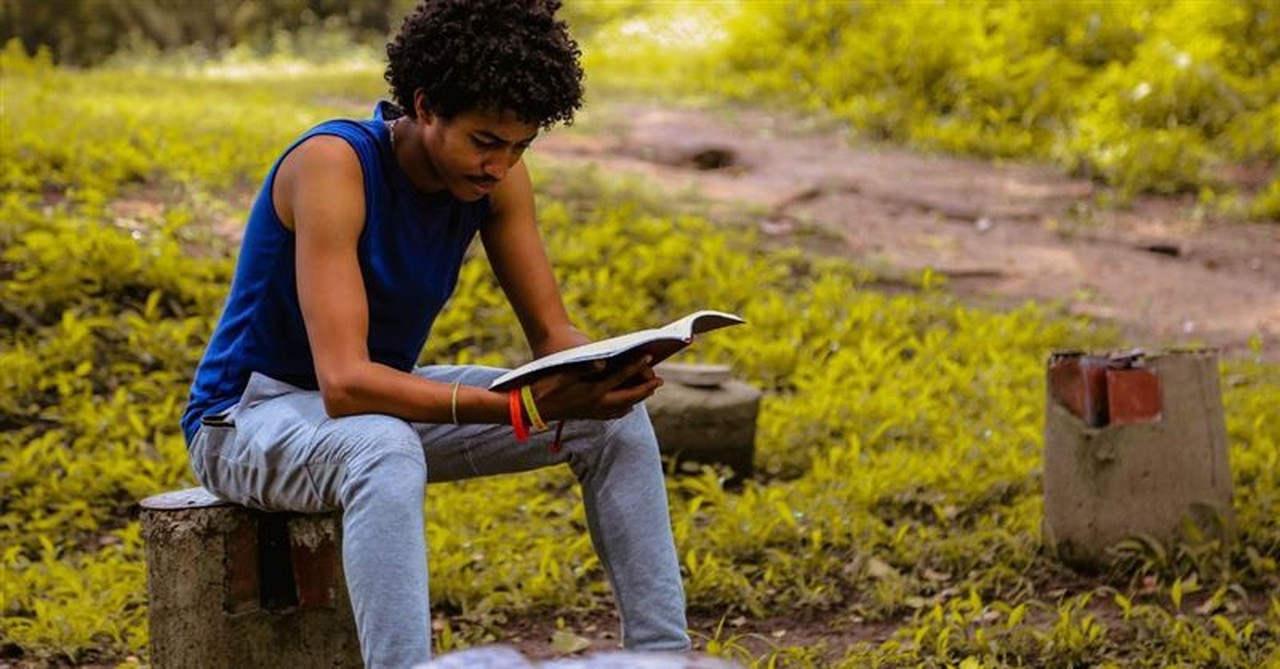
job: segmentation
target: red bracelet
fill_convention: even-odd
[[[511,422],[517,443],[523,444],[528,440],[529,436],[528,430],[524,423],[521,406],[521,395],[519,389],[514,389],[509,392],[509,407]]]

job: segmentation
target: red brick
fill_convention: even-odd
[[[290,554],[296,584],[298,604],[300,608],[334,608],[338,578],[338,553],[336,542],[327,538],[314,547],[296,543],[292,544]]]
[[[1106,379],[1106,358],[1076,354],[1058,357],[1050,361],[1049,380],[1051,392],[1057,401],[1091,427],[1100,427],[1107,424]]]
[[[260,609],[260,591],[258,529],[256,520],[248,514],[241,514],[234,528],[225,538],[226,574],[224,610],[229,613],[241,613]]]
[[[1159,378],[1153,370],[1140,368],[1106,370],[1106,380],[1110,425],[1121,425],[1149,423],[1160,419],[1162,410],[1162,388]]]

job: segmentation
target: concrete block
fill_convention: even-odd
[[[147,561],[150,625],[150,662],[156,668],[239,669],[246,667],[363,667],[351,610],[341,569],[340,514],[309,515],[260,512],[221,501],[200,487],[156,496],[142,501],[142,519]]]
[[[762,392],[748,384],[727,378],[728,367],[702,365],[679,365],[667,363],[658,367],[657,372],[667,382],[646,403],[663,454],[675,459],[677,472],[687,464],[714,464],[729,466],[735,472],[732,481],[736,483],[753,475],[756,426]]]
[[[1143,535],[1168,544],[1182,539],[1189,522],[1207,536],[1231,539],[1232,486],[1216,353],[1209,351],[1179,351],[1153,355],[1087,356],[1080,353],[1056,354],[1049,362],[1044,455],[1045,544],[1066,562],[1091,568],[1105,563],[1108,549],[1126,538]]]

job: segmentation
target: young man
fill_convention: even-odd
[[[429,659],[430,643],[423,505],[425,484],[568,463],[581,483],[591,537],[612,584],[621,614],[625,647],[641,650],[687,650],[683,594],[656,441],[641,402],[661,384],[644,359],[604,379],[569,371],[544,378],[516,396],[486,390],[502,370],[465,366],[414,367],[430,326],[454,287],[465,250],[476,231],[536,357],[587,342],[569,321],[536,228],[530,179],[520,157],[542,128],[571,120],[582,99],[579,50],[555,16],[558,0],[428,0],[409,16],[388,48],[387,74],[397,105],[379,103],[371,121],[329,121],[305,133],[275,164],[251,212],[228,302],[195,377],[183,423],[194,471],[203,486],[226,499],[257,508],[309,512],[343,509],[343,561],[365,661],[370,668],[408,667]],[[517,440],[531,425],[564,420],[563,435],[548,430]]]

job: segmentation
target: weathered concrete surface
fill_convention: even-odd
[[[340,525],[337,514],[318,516],[268,514],[224,503],[196,489],[182,492],[178,504],[173,493],[143,501],[142,524],[147,546],[151,664],[158,669],[241,669],[248,667],[304,667],[331,668],[363,666],[340,564]],[[279,528],[278,536],[271,536],[272,527]]]
[[[1147,356],[1141,364],[1160,381],[1160,414],[1149,421],[1091,427],[1055,396],[1052,385],[1048,394],[1044,451],[1044,541],[1063,561],[1080,566],[1097,566],[1105,561],[1107,549],[1127,538],[1142,534],[1166,543],[1180,540],[1189,521],[1210,537],[1231,538],[1232,488],[1216,352],[1187,351]]]
[[[534,662],[527,659],[516,650],[506,646],[488,646],[446,654],[416,669],[734,669],[741,666],[721,659],[697,654],[647,653],[616,652],[595,654],[579,658],[571,658]]]
[[[725,465],[733,469],[735,481],[752,476],[756,425],[762,392],[740,381],[726,380],[702,366],[686,373],[677,366],[663,365],[657,372],[669,381],[645,402],[663,454],[675,459],[677,472],[686,463]],[[671,379],[686,379],[685,384]]]

